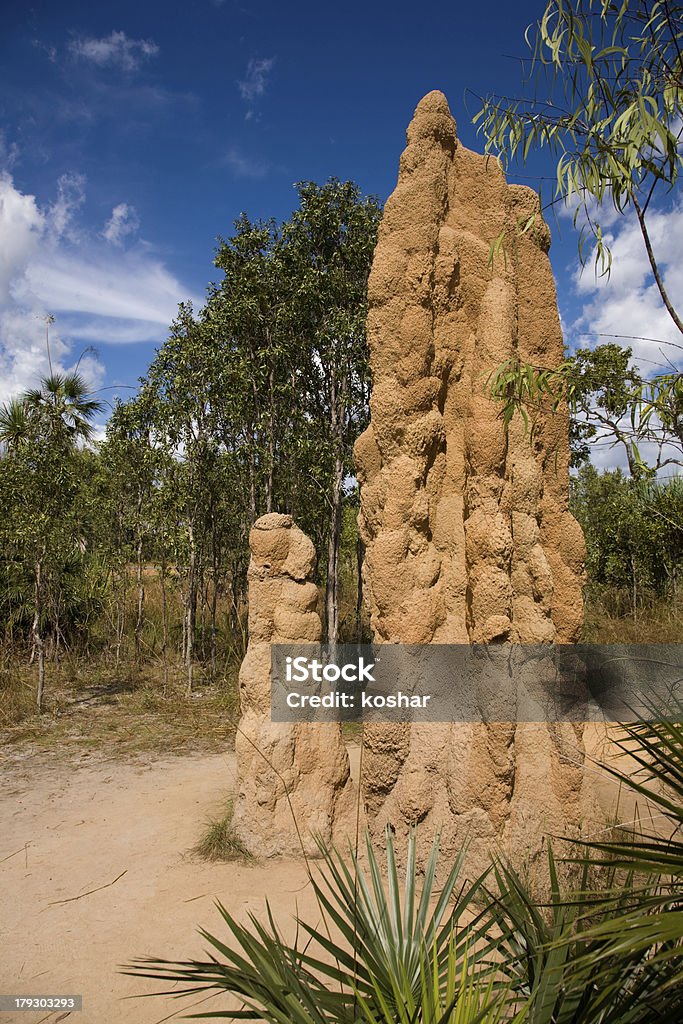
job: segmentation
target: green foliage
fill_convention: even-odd
[[[223,277],[209,288],[207,302],[199,311],[183,303],[135,398],[114,407],[103,443],[90,450],[91,420],[101,409],[78,374],[51,374],[36,388],[0,409],[0,621],[8,647],[23,655],[28,647],[42,677],[46,661],[68,647],[112,657],[116,665],[133,656],[138,669],[158,657],[165,681],[175,655],[184,661],[188,691],[193,689],[195,672],[219,678],[227,663],[242,656],[246,645],[245,605],[249,531],[256,517],[273,510],[292,513],[320,550],[320,576],[327,586],[330,633],[338,631],[341,576],[352,590],[348,559],[341,560],[343,512],[355,504],[349,486],[352,442],[366,423],[369,382],[365,326],[367,281],[380,213],[376,201],[364,198],[355,184],[332,179],[321,187],[308,181],[297,186],[298,208],[283,225],[238,218],[233,235],[220,241],[215,263]],[[148,608],[152,588],[160,605],[151,615]]]
[[[643,801],[642,818],[651,824],[636,831],[624,829],[609,841],[585,843],[586,853],[580,862],[589,867],[608,866],[634,880],[629,906],[623,907],[623,894],[617,885],[603,893],[599,904],[602,914],[588,923],[583,933],[584,947],[577,952],[576,969],[578,973],[593,972],[596,987],[603,988],[614,971],[613,962],[629,964],[639,957],[642,963],[635,975],[647,996],[639,1017],[632,1018],[639,1021],[674,1021],[683,1018],[683,843],[681,839],[683,809],[683,704],[674,698],[668,708],[650,708],[652,721],[642,720],[626,727],[615,742],[627,764],[606,765],[606,769],[622,787]]]
[[[610,854],[599,864],[584,862],[577,891],[562,886],[553,852],[548,848],[548,897],[541,902],[523,878],[509,863],[498,862],[494,871],[495,887],[488,890],[484,926],[488,942],[486,961],[507,980],[515,997],[526,1007],[526,1019],[532,1024],[581,1024],[588,1021],[603,1024],[626,1024],[660,1019],[650,1015],[653,998],[670,976],[670,971],[659,972],[649,961],[649,947],[627,948],[619,953],[609,949],[603,935],[618,928],[625,915],[632,911],[642,893],[635,889],[630,871],[618,873],[616,861]],[[589,886],[591,877],[600,886],[595,890]]]
[[[598,440],[623,449],[633,479],[647,478],[669,465],[683,466],[683,378],[677,372],[646,379],[631,363],[631,350],[611,343],[598,346],[592,350],[580,348],[556,368],[544,368],[522,363],[515,356],[499,366],[488,376],[487,385],[490,396],[501,404],[501,417],[507,430],[515,413],[519,414],[532,439],[544,417],[568,411],[570,416],[569,431],[573,465],[577,466],[588,461],[592,442]],[[650,444],[654,453],[648,463],[642,454],[645,444]]]
[[[60,374],[53,373],[42,381],[39,389],[29,389],[21,399],[30,425],[30,431],[33,436],[40,436],[58,443],[67,439],[73,442],[90,439],[92,432],[91,419],[102,410],[102,403],[90,397],[85,380],[78,373]]]
[[[11,637],[16,629],[25,633],[30,626],[31,649],[37,664],[37,707],[41,711],[45,673],[44,634],[51,632],[55,648],[66,641],[67,630],[79,617],[79,596],[74,581],[79,574],[85,553],[81,500],[83,470],[88,466],[88,457],[76,447],[78,442],[91,436],[91,418],[100,410],[100,404],[89,397],[84,381],[76,374],[53,374],[41,381],[41,387],[25,393],[0,410],[0,443],[5,447],[0,462],[0,508],[3,514],[0,529],[3,557],[0,567],[0,609],[5,612],[5,627]]]
[[[629,480],[619,471],[598,474],[593,466],[583,466],[572,484],[571,508],[583,529],[587,547],[587,568],[590,589],[594,593],[627,593],[632,614],[636,615],[643,598],[647,593],[662,597],[676,598],[683,565],[683,487],[678,479],[663,483]]]
[[[234,235],[221,241],[215,261],[225,277],[210,288],[207,304],[196,314],[190,306],[182,306],[167,342],[157,353],[140,397],[150,411],[149,437],[166,459],[158,490],[168,496],[163,506],[173,523],[173,542],[187,568],[187,623],[191,623],[196,590],[210,565],[214,584],[233,587],[237,606],[245,587],[248,530],[259,515],[275,510],[292,513],[323,555],[323,566],[332,599],[327,606],[331,634],[337,630],[342,509],[347,501],[345,482],[352,471],[351,453],[353,442],[366,423],[369,385],[365,331],[367,281],[380,213],[375,201],[362,198],[357,186],[332,179],[323,187],[310,183],[298,184],[299,206],[287,223],[252,222],[244,215],[236,222]]]

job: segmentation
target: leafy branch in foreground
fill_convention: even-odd
[[[541,19],[526,32],[530,52],[527,85],[531,84],[530,98],[487,97],[473,120],[486,139],[486,152],[496,154],[505,166],[517,159],[525,165],[532,151],[546,149],[555,160],[555,188],[551,204],[573,208],[574,225],[580,227],[579,256],[583,266],[592,256],[598,273],[610,274],[612,255],[601,212],[611,206],[610,216],[632,214],[638,224],[650,270],[664,309],[681,334],[683,324],[656,253],[648,218],[660,193],[671,194],[679,184],[683,158],[683,7],[674,0],[547,0]],[[629,350],[600,345],[593,354],[583,348],[557,370],[521,365],[513,360],[498,369],[492,380],[491,394],[502,402],[506,426],[517,409],[528,424],[529,411],[545,406],[554,413],[567,401],[574,416],[573,428],[584,460],[587,456],[586,440],[602,433],[625,448],[632,476],[638,477],[669,464],[683,465],[683,374],[667,356],[669,371],[644,377],[623,358]],[[639,450],[644,441],[655,443],[657,455],[648,463]],[[491,259],[504,247],[504,235],[492,242]],[[536,228],[533,219],[516,226],[522,235]],[[616,403],[609,398],[609,384],[615,385]],[[609,369],[609,380],[601,381],[597,373]]]
[[[557,158],[554,202],[572,202],[575,222],[583,221],[580,252],[585,263],[585,233],[592,235],[596,265],[608,272],[612,254],[593,210],[608,199],[619,214],[634,208],[656,283],[666,308],[681,332],[683,323],[670,302],[652,247],[645,217],[658,185],[671,189],[677,181],[683,160],[680,144],[683,107],[683,7],[672,0],[548,0],[541,21],[527,29],[526,38],[531,51],[529,78],[536,83],[533,100],[487,97],[473,120],[486,137],[486,151],[496,153],[506,164],[518,157],[525,163],[532,150],[546,148]],[[547,89],[547,99],[537,99],[539,85]]]

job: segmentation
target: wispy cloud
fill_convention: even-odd
[[[79,37],[70,42],[69,49],[72,55],[101,67],[110,66],[117,67],[126,71],[135,71],[143,61],[159,54],[159,46],[151,40],[133,39],[129,37],[122,31],[112,31],[109,36],[97,38],[93,37]]]
[[[118,260],[112,261],[111,251],[101,252],[93,245],[88,252],[61,250],[57,261],[52,253],[48,258],[39,256],[32,260],[24,275],[24,286],[14,292],[19,297],[29,299],[31,295],[40,295],[47,308],[57,313],[85,314],[92,318],[109,318],[146,321],[155,327],[157,336],[165,330],[176,312],[177,303],[184,297],[182,286],[160,261],[143,251],[122,252]],[[106,324],[104,330],[98,330],[96,340],[109,341]]]
[[[247,106],[246,118],[251,119],[254,115],[254,109],[257,102],[265,93],[268,85],[268,78],[274,64],[274,58],[252,58],[248,61],[245,77],[237,82],[240,93]]]
[[[120,246],[126,237],[136,232],[139,226],[139,219],[136,209],[131,205],[124,202],[118,204],[113,208],[111,216],[105,225],[102,234],[105,239],[113,245]]]
[[[233,145],[225,155],[224,161],[233,173],[238,177],[248,178],[257,180],[266,177],[270,169],[270,164],[267,160],[258,158],[253,158],[243,153],[239,147]]]
[[[0,128],[0,173],[6,171],[11,171],[13,167],[19,159],[20,151],[16,142],[8,142],[5,132]]]
[[[57,184],[57,199],[48,207],[45,219],[45,224],[49,241],[58,241],[65,235],[75,242],[79,240],[80,234],[74,223],[75,215],[85,201],[85,193],[86,180],[84,175],[73,173],[67,173],[59,177]]]
[[[54,369],[65,370],[78,356],[79,350],[91,344],[120,344],[163,341],[180,301],[190,297],[201,304],[146,245],[138,244],[127,248],[124,243],[138,217],[133,207],[126,203],[116,205],[104,231],[97,236],[83,229],[79,215],[86,196],[86,178],[75,174],[59,179],[55,201],[41,204],[35,196],[21,193],[8,174],[0,175],[0,236],[7,241],[0,249],[0,402],[36,383],[39,376],[47,372],[44,317],[48,311],[56,315],[56,322],[50,329],[50,346]],[[97,357],[90,355],[79,364],[94,388],[102,382],[105,367]]]
[[[47,44],[38,38],[32,40],[32,43],[35,48],[42,51],[47,55],[48,59],[51,63],[57,63],[58,52],[56,46]]]

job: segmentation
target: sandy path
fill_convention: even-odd
[[[117,966],[136,956],[202,957],[205,944],[195,932],[198,924],[225,934],[212,900],[218,898],[240,919],[249,911],[262,912],[267,895],[279,924],[287,925],[297,907],[317,919],[302,863],[292,861],[209,864],[187,857],[208,816],[220,816],[234,781],[234,756],[227,754],[168,759],[143,767],[112,762],[94,767],[43,766],[5,779],[0,794],[0,923],[3,935],[0,962],[0,994],[83,994],[83,1012],[64,1017],[59,1013],[0,1013],[0,1021],[21,1024],[65,1020],[70,1024],[155,1024],[170,1015],[188,1013],[187,1002],[166,997],[125,999],[130,994],[154,990],[155,984],[117,974]],[[80,899],[57,903],[111,882],[124,872],[115,884]],[[226,1004],[218,996],[209,1003],[215,1010]]]

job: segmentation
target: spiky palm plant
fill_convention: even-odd
[[[5,445],[8,451],[16,449],[21,443],[29,438],[31,434],[30,420],[25,401],[25,396],[11,399],[0,407],[0,443]]]
[[[91,419],[104,408],[102,403],[90,397],[89,389],[83,377],[75,372],[65,374],[53,373],[41,380],[39,388],[28,390],[22,400],[28,416],[34,420],[42,432],[49,436],[64,435],[72,441],[86,440],[91,437],[93,429]]]
[[[661,826],[647,830],[630,825],[614,831],[609,839],[579,843],[583,851],[570,859],[583,875],[575,891],[561,890],[551,848],[548,861],[549,901],[541,906],[511,864],[497,863],[493,875],[496,885],[485,889],[485,911],[491,917],[488,927],[484,919],[479,926],[488,943],[486,955],[510,982],[517,995],[527,1001],[529,1024],[672,1024],[683,1020],[683,724],[683,706],[677,703],[665,718],[660,709],[649,708],[651,719],[624,726],[615,746],[630,761],[602,766],[615,780],[644,800],[654,822],[656,811]]]
[[[583,864],[583,876],[575,891],[561,886],[552,849],[548,851],[549,900],[541,902],[534,898],[527,883],[509,863],[497,862],[493,874],[495,886],[485,890],[485,913],[489,919],[480,923],[480,932],[487,938],[484,958],[508,980],[512,991],[526,1006],[528,1024],[632,1024],[668,1020],[653,1014],[653,1008],[669,972],[663,969],[654,970],[647,949],[611,950],[600,929],[616,929],[641,897],[631,874],[618,872],[613,864],[605,865],[600,891],[594,892],[588,884],[595,865]]]
[[[218,909],[238,948],[234,948],[203,929],[201,933],[222,959],[180,962],[146,958],[125,967],[126,973],[173,983],[172,994],[178,995],[177,983],[183,984],[183,995],[210,989],[226,991],[243,999],[243,1009],[200,1013],[202,1020],[212,1017],[261,1019],[276,1024],[349,1024],[353,1022],[415,1024],[497,1024],[503,1011],[504,996],[487,969],[485,978],[474,977],[479,958],[468,954],[478,919],[472,904],[484,878],[455,890],[462,876],[464,852],[459,855],[438,893],[436,887],[439,838],[434,841],[419,892],[415,832],[409,836],[404,882],[401,886],[390,830],[386,832],[387,885],[369,838],[366,843],[367,875],[352,853],[348,862],[335,851],[322,848],[323,866],[320,878],[311,871],[310,879],[324,922],[317,928],[300,919],[297,923],[306,940],[302,948],[285,943],[268,909],[267,925],[250,915],[251,928],[242,927],[220,903]]]

